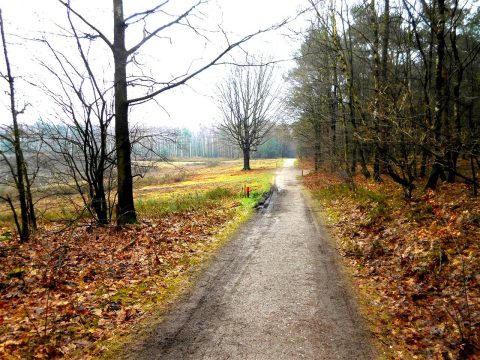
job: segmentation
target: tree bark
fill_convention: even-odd
[[[435,105],[434,128],[434,137],[435,143],[440,144],[440,152],[445,149],[444,141],[442,138],[442,131],[448,131],[447,126],[447,105],[446,88],[448,85],[446,80],[447,74],[447,70],[445,64],[445,16],[446,18],[445,0],[437,0],[438,8],[438,22],[436,34],[437,42],[437,60],[435,84],[435,90],[436,98]],[[436,188],[438,179],[444,176],[443,168],[445,159],[439,156],[438,155],[431,172],[426,187],[432,189]]]
[[[371,175],[367,167],[364,151],[361,141],[354,137],[359,134],[359,131],[356,120],[356,108],[358,108],[358,101],[356,97],[354,89],[353,50],[353,42],[351,34],[351,25],[349,21],[347,21],[348,29],[348,37],[345,31],[345,26],[343,25],[344,31],[344,37],[345,47],[349,57],[348,59],[350,67],[348,67],[347,59],[340,44],[336,27],[336,16],[334,12],[332,12],[333,35],[333,43],[339,57],[341,70],[347,82],[347,92],[350,120],[353,130],[353,147],[351,169],[352,174],[356,173],[357,158],[356,160],[357,150],[360,157],[360,163],[363,176],[368,179]],[[342,24],[345,22],[342,16]]]
[[[244,148],[243,151],[243,162],[244,164],[242,169],[246,171],[251,170],[250,163],[250,149],[246,148]]]
[[[476,175],[476,171],[474,161],[474,156],[472,155],[471,154],[470,158],[472,178],[473,180],[473,195],[476,196],[478,195],[478,188]]]
[[[426,176],[427,170],[428,154],[426,150],[424,149],[422,152],[422,157],[420,171],[419,176],[420,178],[424,178]]]
[[[390,0],[384,0],[384,12],[382,26],[383,24],[382,39],[382,52],[381,67],[381,71],[382,85],[386,86],[388,83],[388,52],[390,36]]]
[[[379,50],[380,39],[379,36],[379,24],[376,9],[375,0],[371,0],[370,8],[371,14],[371,20],[373,24],[373,49],[372,47],[374,63],[373,71],[374,81],[374,91],[373,118],[372,118],[374,129],[374,137],[379,137],[374,139],[374,152],[373,175],[374,181],[380,182],[381,180],[380,171],[381,173],[380,164],[380,159],[382,151],[382,131],[379,118],[380,98],[381,91],[380,86],[380,70],[381,64]]]
[[[31,191],[32,186],[27,170],[26,162],[24,160],[23,162],[23,170],[25,177],[25,189],[26,197],[28,212],[28,217],[29,225],[32,231],[37,229],[37,224],[32,193],[32,189]]]
[[[453,89],[454,97],[454,101],[453,112],[455,125],[454,142],[454,148],[449,151],[449,160],[451,167],[448,171],[447,181],[451,183],[455,182],[455,178],[457,167],[457,161],[462,145],[461,133],[462,129],[461,116],[461,103],[460,92],[464,71],[457,45],[457,25],[454,18],[453,21],[454,22],[450,34],[451,44],[454,57],[454,67],[456,75]],[[457,10],[458,6],[458,1],[454,1],[454,14]]]
[[[114,12],[114,38],[113,49],[115,69],[114,79],[115,87],[115,130],[117,159],[118,201],[117,224],[120,225],[131,223],[135,223],[137,219],[134,206],[133,193],[133,182],[131,168],[131,145],[129,136],[128,109],[126,70],[128,54],[125,45],[125,31],[126,27],[123,12],[123,0],[113,0]]]
[[[339,86],[338,79],[336,58],[334,56],[334,60],[332,65],[333,71],[333,82],[331,110],[331,125],[330,123],[331,140],[332,144],[331,145],[331,168],[333,172],[337,165],[337,129],[339,97],[338,93],[339,91]]]

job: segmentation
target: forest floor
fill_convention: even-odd
[[[136,205],[140,219],[139,223],[119,229],[113,226],[98,227],[80,222],[68,227],[63,223],[44,221],[40,229],[28,243],[20,243],[4,223],[0,238],[0,359],[33,358],[90,358],[104,353],[112,341],[134,325],[142,322],[152,311],[164,308],[186,288],[195,269],[212,254],[238,225],[249,217],[255,204],[270,187],[274,170],[282,161],[268,160],[252,161],[253,170],[249,172],[239,171],[241,164],[237,161],[163,165],[136,184]],[[252,189],[250,198],[245,198],[242,191],[245,184]],[[50,205],[51,213],[59,210]]]
[[[344,262],[359,290],[359,298],[362,299],[364,316],[371,324],[371,329],[383,347],[384,359],[476,359],[480,357],[480,203],[479,197],[473,197],[469,188],[463,184],[441,184],[437,191],[416,190],[412,199],[404,200],[400,187],[385,176],[383,183],[376,183],[359,176],[354,178],[354,187],[348,185],[336,173],[320,172],[304,176],[304,183],[313,195],[317,209],[333,237]]]

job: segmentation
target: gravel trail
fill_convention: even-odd
[[[355,309],[355,305],[344,283],[344,278],[338,267],[335,253],[329,244],[324,231],[316,222],[305,200],[297,177],[300,173],[293,166],[293,160],[287,160],[284,167],[278,171],[276,179],[277,190],[273,193],[268,207],[259,211],[218,253],[212,262],[200,277],[191,293],[168,313],[160,326],[153,331],[147,340],[129,347],[127,359],[288,359],[376,359],[369,336]]]

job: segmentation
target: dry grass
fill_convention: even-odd
[[[167,162],[149,163],[150,169],[143,178],[135,178],[134,185],[134,195],[141,214],[146,201],[151,204],[154,198],[170,203],[187,200],[193,196],[200,197],[205,193],[216,187],[225,187],[235,194],[241,194],[243,186],[248,185],[257,193],[266,191],[268,180],[257,176],[267,170],[271,170],[281,165],[282,160],[252,160],[252,172],[245,172],[240,170],[244,164],[239,160],[202,159],[195,161]],[[36,192],[36,211],[39,222],[45,225],[50,223],[63,222],[68,223],[74,220],[88,220],[89,214],[85,209],[80,197],[73,188],[52,185],[48,189],[49,196],[43,188]],[[13,219],[10,209],[3,203],[0,207],[0,233],[10,230],[13,223]]]

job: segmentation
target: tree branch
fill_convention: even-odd
[[[70,12],[71,12],[75,15],[85,24],[98,34],[98,35],[109,47],[113,52],[113,45],[103,33],[96,27],[87,20],[79,13],[73,9],[72,9],[70,5],[70,1],[66,2],[62,0],[57,0],[68,9],[66,10]]]
[[[164,87],[144,96],[139,97],[128,100],[128,105],[134,105],[138,103],[144,102],[151,99],[156,96],[166,91],[177,87],[185,84],[189,80],[193,78],[207,69],[213,65],[217,65],[219,60],[223,58],[228,52],[246,42],[257,35],[277,29],[283,26],[287,21],[285,21],[266,29],[261,29],[254,33],[248,35],[244,37],[238,41],[230,44],[219,54],[213,59],[206,64],[189,75],[178,81],[170,84]]]
[[[180,21],[184,19],[196,8],[201,4],[204,3],[204,0],[199,0],[196,4],[191,7],[185,12],[174,20],[169,23],[166,24],[159,27],[155,30],[146,36],[138,43],[126,52],[129,56],[130,55],[134,53],[149,40],[154,37],[161,31],[174,25],[179,23]]]

